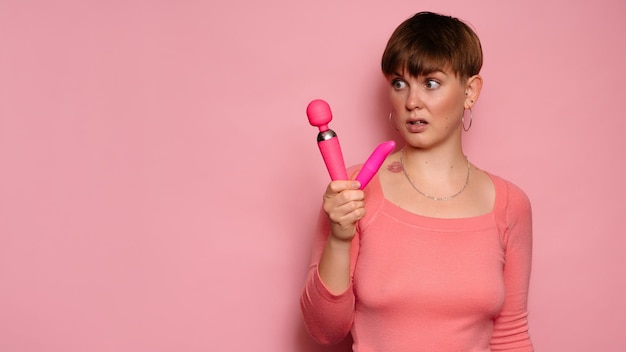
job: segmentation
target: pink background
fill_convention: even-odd
[[[330,125],[339,134],[347,164],[361,163],[380,141],[394,137],[387,125],[388,107],[378,60],[394,26],[415,12],[432,9],[471,21],[482,40],[485,54],[484,91],[474,111],[474,124],[465,141],[467,154],[475,164],[516,183],[528,192],[534,207],[535,250],[530,300],[531,333],[538,351],[626,351],[626,275],[626,243],[624,239],[626,118],[623,102],[626,97],[626,3],[622,0],[576,1],[290,1],[71,1],[3,0],[0,5],[0,351],[269,351],[347,351],[347,343],[328,349],[317,347],[302,330],[298,302],[308,260],[313,224],[328,177],[315,144],[316,131],[306,120],[305,109],[310,99],[323,98],[331,104],[336,119]]]

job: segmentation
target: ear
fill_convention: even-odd
[[[483,83],[482,77],[479,75],[475,75],[467,79],[465,96],[466,94],[464,105],[465,109],[471,108],[477,101],[481,91]]]

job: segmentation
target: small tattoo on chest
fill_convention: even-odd
[[[396,173],[403,171],[403,169],[402,164],[398,161],[394,161],[387,166],[387,170],[391,172]]]

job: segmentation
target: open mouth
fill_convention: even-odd
[[[424,120],[420,119],[419,120],[415,120],[407,122],[411,125],[425,125],[429,123]]]

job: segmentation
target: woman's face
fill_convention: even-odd
[[[399,131],[408,144],[422,148],[432,147],[450,140],[458,139],[460,142],[461,120],[465,107],[471,107],[467,93],[468,89],[467,81],[463,82],[455,75],[447,70],[440,70],[426,75],[412,76],[405,72],[399,72],[388,77],[390,88],[390,98],[394,114],[394,121]]]

